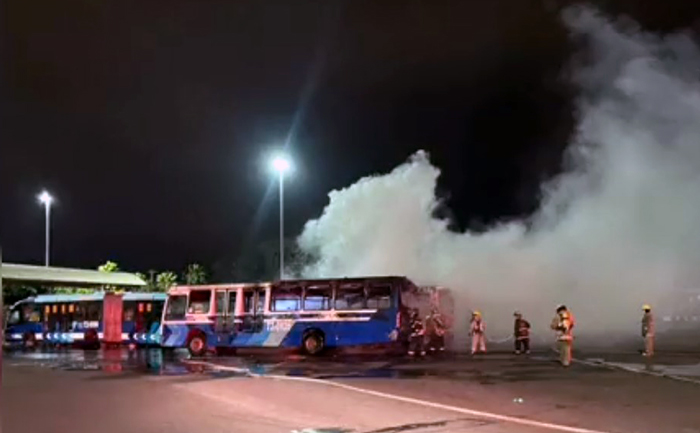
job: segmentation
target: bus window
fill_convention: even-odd
[[[188,313],[191,314],[205,314],[209,313],[210,309],[211,297],[211,290],[191,290],[190,295]]]
[[[135,310],[133,304],[129,303],[129,304],[125,303],[123,311],[123,318],[124,322],[130,322],[134,320]]]
[[[100,321],[101,317],[102,303],[101,301],[89,301],[86,308],[85,319],[88,321]]]
[[[244,313],[254,313],[253,305],[255,292],[251,290],[245,290],[243,294],[244,302]]]
[[[75,313],[74,320],[78,322],[81,322],[85,320],[85,307],[86,307],[85,303],[79,303],[75,305]]]
[[[39,323],[41,320],[41,310],[40,306],[34,304],[30,304],[24,311],[24,321],[32,323]]]
[[[365,294],[363,285],[358,283],[344,283],[339,285],[336,292],[335,307],[336,310],[350,310],[365,309]]]
[[[303,309],[309,311],[331,310],[332,290],[330,285],[319,285],[317,286],[310,286],[306,288],[305,292]]]
[[[389,284],[371,284],[367,291],[367,308],[372,309],[384,309],[391,308],[392,304],[392,286]]]
[[[187,295],[177,295],[175,296],[170,296],[167,302],[167,307],[165,316],[165,320],[184,320],[186,311],[187,301]]]
[[[228,292],[229,296],[229,308],[228,310],[230,315],[234,315],[237,313],[236,308],[237,292],[236,290],[232,290]]]
[[[270,310],[275,312],[294,311],[299,310],[301,306],[302,290],[300,286],[295,287],[273,288],[271,296]]]
[[[225,314],[226,300],[226,292],[222,290],[220,291],[216,291],[215,296],[215,308],[216,314],[221,315]]]
[[[8,321],[8,325],[16,325],[20,323],[20,317],[21,319],[19,308],[15,307],[17,308],[13,309],[9,317]]]
[[[260,289],[256,292],[258,293],[255,312],[256,312],[256,314],[265,312],[264,311],[265,303],[265,298],[266,294],[265,289]]]

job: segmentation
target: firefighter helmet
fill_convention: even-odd
[[[648,304],[644,304],[642,308],[645,311],[649,311],[651,310],[651,306]]]
[[[474,311],[473,314],[475,316],[481,316],[481,312],[479,311]]]

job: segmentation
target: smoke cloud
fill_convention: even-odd
[[[562,17],[572,37],[585,42],[585,54],[574,67],[572,78],[580,90],[577,102],[577,124],[566,156],[570,167],[565,173],[542,187],[542,204],[527,226],[522,221],[499,225],[484,233],[456,233],[448,230],[448,222],[432,217],[440,202],[434,193],[440,170],[430,163],[427,153],[420,151],[388,174],[365,177],[347,188],[329,193],[330,201],[319,218],[308,222],[298,240],[301,249],[318,259],[303,272],[308,277],[332,277],[374,275],[406,275],[420,285],[436,284],[452,288],[458,295],[457,313],[463,328],[471,309],[482,310],[492,338],[506,336],[512,330],[512,311],[521,310],[532,321],[535,333],[549,338],[547,327],[557,304],[564,303],[576,314],[578,334],[610,332],[637,336],[642,303],[656,304],[674,290],[700,286],[700,94],[700,51],[689,34],[681,33],[663,36],[643,32],[631,24],[610,21],[591,8],[568,8]]]

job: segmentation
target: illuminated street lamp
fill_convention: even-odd
[[[279,237],[280,258],[279,262],[280,266],[280,279],[283,279],[284,275],[284,208],[283,204],[284,200],[284,175],[290,168],[290,163],[288,159],[282,156],[277,156],[272,161],[272,166],[279,176],[279,212],[280,220]]]
[[[50,260],[50,211],[51,205],[54,199],[45,189],[38,197],[39,202],[43,204],[45,208],[45,266],[49,266]]]

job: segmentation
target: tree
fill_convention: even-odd
[[[199,263],[193,263],[188,265],[185,272],[183,276],[184,281],[189,285],[205,284],[206,280],[206,273],[204,269]]]
[[[5,306],[10,306],[16,302],[23,299],[42,293],[42,291],[37,289],[37,287],[29,286],[19,283],[5,283],[5,285],[3,288],[3,293]]]
[[[156,287],[158,291],[164,292],[168,290],[169,288],[177,283],[177,276],[175,273],[168,271],[159,273],[157,276],[156,281]]]
[[[144,291],[149,292],[154,292],[158,291],[156,286],[154,274],[150,274],[152,275],[150,277],[143,273],[139,272],[138,271],[135,275],[145,282],[146,284],[143,288]]]
[[[112,261],[108,261],[103,264],[99,266],[98,265],[98,270],[102,272],[117,272],[119,271],[119,267],[117,263]]]

